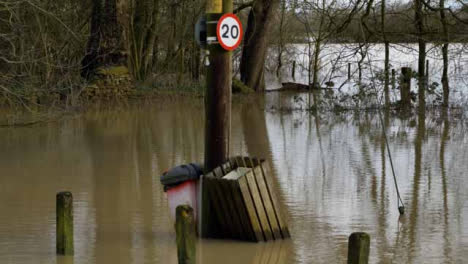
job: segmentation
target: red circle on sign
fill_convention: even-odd
[[[226,50],[231,51],[237,48],[240,44],[242,40],[243,36],[243,32],[242,25],[239,18],[234,14],[232,13],[227,13],[220,18],[217,24],[217,38],[220,45]],[[226,18],[231,18],[235,20],[237,23],[239,27],[239,37],[237,41],[233,46],[229,46],[224,43],[223,42],[221,36],[221,25],[223,20],[228,19]]]

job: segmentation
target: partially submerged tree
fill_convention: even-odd
[[[449,91],[450,91],[449,87],[448,72],[449,62],[448,58],[449,44],[449,37],[448,24],[445,12],[445,0],[440,0],[439,2],[440,16],[443,32],[442,57],[443,55],[443,69],[441,83],[442,81],[443,93],[443,106],[449,106]]]
[[[86,87],[84,91],[84,96],[88,98],[99,97],[109,97],[122,96],[129,92],[133,86],[131,77],[128,69],[127,56],[126,37],[125,30],[128,30],[127,19],[127,12],[124,0],[107,0],[103,1],[99,0],[93,0],[93,9],[91,19],[91,30],[86,53],[82,61],[82,76],[92,83]]]
[[[279,38],[277,46],[277,61],[276,76],[281,79],[281,74],[280,74],[282,66],[283,66],[283,54],[286,46],[285,39],[286,22],[287,1],[285,0],[280,0],[281,5],[280,6],[280,12],[279,33]]]
[[[305,33],[305,40],[308,46],[309,65],[307,66],[308,72],[309,85],[313,88],[319,88],[321,85],[319,74],[321,69],[320,60],[323,46],[332,41],[340,41],[339,37],[342,32],[345,31],[355,16],[365,5],[360,0],[344,4],[336,0],[329,1],[325,0],[316,1],[304,0],[297,5],[300,11],[296,12],[297,19],[304,25]]]
[[[127,68],[127,59],[124,38],[124,27],[119,23],[117,15],[117,0],[107,0],[103,1],[99,0],[93,0],[93,9],[91,19],[91,23],[90,34],[87,47],[87,51],[82,61],[82,76],[89,79],[96,75],[98,70],[118,66]]]
[[[245,33],[240,68],[241,81],[249,87],[257,91],[261,91],[265,90],[264,69],[265,60],[268,47],[268,33],[270,30],[273,20],[274,11],[277,5],[277,0],[255,0],[249,14],[247,28]]]
[[[134,78],[138,80],[145,80],[149,74],[153,70],[153,66],[157,59],[157,46],[158,34],[157,27],[159,22],[160,4],[160,0],[131,0],[131,4],[132,13],[130,18],[129,43],[130,67],[132,71]]]
[[[416,31],[419,51],[418,58],[418,99],[419,109],[422,110],[425,108],[425,91],[427,82],[425,73],[426,59],[426,54],[425,25],[424,27],[425,20],[425,16],[423,8],[423,0],[414,0],[414,9],[415,13],[414,20]]]
[[[386,29],[386,0],[382,0],[381,5],[381,31],[382,39],[384,43],[385,47],[384,71],[383,73],[384,75],[384,93],[385,107],[389,108],[390,102],[389,84],[390,60],[390,43],[387,38]]]

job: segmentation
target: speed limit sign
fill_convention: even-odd
[[[240,45],[242,38],[243,34],[242,25],[239,19],[236,15],[230,13],[222,16],[219,20],[217,26],[217,37],[218,41],[222,47],[226,50],[231,51],[235,49]]]

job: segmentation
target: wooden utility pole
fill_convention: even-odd
[[[207,31],[209,58],[209,64],[207,70],[207,83],[205,99],[205,171],[208,172],[228,160],[229,150],[231,115],[231,99],[232,71],[231,52],[225,50],[217,43],[213,43],[213,37],[216,37],[216,23],[223,14],[232,12],[233,8],[233,0],[208,0],[206,9]]]

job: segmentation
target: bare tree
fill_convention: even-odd
[[[88,79],[95,75],[99,67],[121,66],[126,67],[127,63],[124,39],[124,27],[119,23],[117,15],[117,0],[108,0],[104,1],[98,0],[93,0],[93,10],[91,18],[91,33],[88,41],[87,52],[82,61],[82,76]]]
[[[283,59],[282,59],[285,46],[284,32],[286,28],[285,26],[286,20],[286,0],[280,0],[281,4],[280,16],[279,35],[278,51],[276,75],[279,79],[280,77],[280,72],[283,65]]]
[[[424,17],[425,17],[423,7],[423,0],[414,0],[415,19],[414,20],[416,28],[419,51],[418,58],[418,83],[419,81],[418,90],[418,97],[419,109],[422,110],[425,108],[425,98],[426,78],[425,74],[426,54],[426,41],[424,38],[425,34]]]
[[[390,58],[390,43],[387,38],[386,29],[386,0],[382,0],[381,5],[381,29],[382,39],[384,43],[385,47],[384,73],[384,91],[385,107],[388,108],[390,104],[389,85],[389,80],[390,62],[389,64]]]
[[[449,36],[448,25],[446,16],[445,11],[445,0],[440,0],[439,2],[440,14],[440,18],[442,26],[443,32],[443,43],[442,47],[443,65],[442,81],[443,91],[443,106],[448,106],[449,104],[449,94],[450,88],[449,90],[448,69],[449,63],[448,59],[449,41],[450,41]]]
[[[350,2],[344,5],[340,1],[334,0],[330,1],[324,0],[303,0],[298,6],[300,11],[296,13],[296,18],[303,24],[305,31],[305,38],[308,48],[309,65],[307,66],[309,78],[308,83],[313,89],[321,86],[319,75],[321,68],[320,62],[321,54],[324,46],[331,41],[339,41],[340,34],[345,31],[352,21],[356,14],[360,12],[365,5],[362,1],[356,1]]]
[[[247,28],[245,34],[244,42],[240,67],[241,81],[248,86],[256,91],[261,91],[265,90],[264,71],[264,66],[268,44],[267,38],[273,19],[273,14],[277,4],[277,0],[255,0],[249,14]]]
[[[157,28],[159,21],[160,0],[134,0],[130,1],[132,9],[130,30],[129,35],[129,45],[130,63],[133,75],[138,80],[145,80],[151,71],[157,57],[155,54],[157,54],[157,41],[158,33]]]

